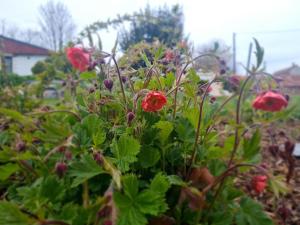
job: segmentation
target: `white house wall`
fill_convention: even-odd
[[[25,55],[22,55],[18,56],[14,56],[13,59],[13,69],[12,67],[13,73],[17,74],[21,76],[30,75],[32,74],[31,69],[35,64],[38,61],[46,59],[46,56],[39,56]]]

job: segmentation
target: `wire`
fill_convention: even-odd
[[[297,29],[280,30],[266,31],[262,31],[246,32],[236,32],[236,34],[267,34],[282,33],[298,32],[300,32],[300,28],[295,28]]]

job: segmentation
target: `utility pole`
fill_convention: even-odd
[[[236,34],[234,31],[233,36],[233,40],[232,38],[233,44],[232,42],[233,50],[233,73],[236,73]]]

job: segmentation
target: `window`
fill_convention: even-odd
[[[4,59],[5,68],[7,73],[12,73],[12,57],[10,56],[5,56]]]

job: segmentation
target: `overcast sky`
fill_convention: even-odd
[[[237,35],[237,61],[246,64],[248,46],[253,37],[257,38],[265,49],[266,55],[267,67],[270,72],[284,67],[288,67],[293,62],[300,64],[300,0],[194,0],[83,0],[62,0],[67,6],[71,13],[79,31],[85,26],[99,20],[104,21],[109,18],[114,18],[117,14],[121,14],[133,12],[145,7],[147,3],[154,7],[166,4],[169,5],[177,3],[183,6],[185,21],[185,35],[189,35],[190,40],[194,42],[196,46],[204,43],[214,38],[223,39],[228,45],[232,45],[232,34],[234,31]],[[0,19],[6,19],[9,23],[13,23],[23,28],[36,28],[38,17],[38,6],[46,2],[46,0],[0,0]],[[108,33],[103,32],[102,37],[105,50],[110,50],[113,42],[117,34],[113,32]]]

